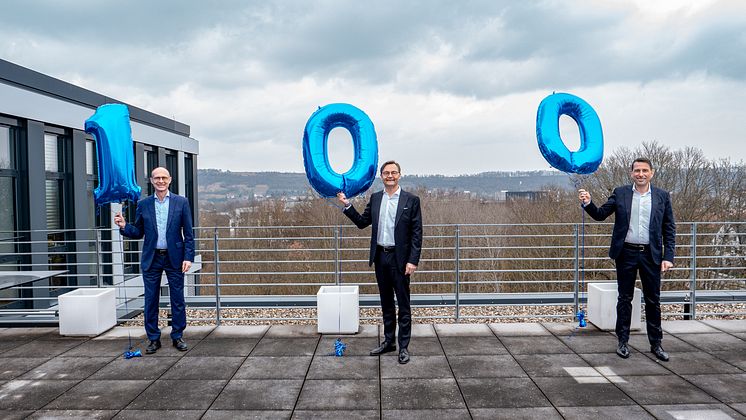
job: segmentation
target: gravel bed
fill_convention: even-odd
[[[529,322],[569,322],[573,320],[573,307],[564,305],[532,306],[463,306],[459,308],[460,323],[486,323],[501,322],[506,323]],[[268,324],[285,325],[309,325],[316,324],[316,308],[222,308],[221,313],[221,325],[264,325]],[[708,319],[746,319],[746,303],[735,303],[731,304],[698,304],[696,309],[697,313],[697,320]],[[455,307],[416,307],[412,309],[415,323],[455,323]],[[188,325],[197,326],[216,325],[216,310],[187,309]],[[360,308],[360,324],[381,324],[380,309],[368,308]],[[683,305],[672,304],[661,306],[664,320],[683,320]],[[141,315],[125,323],[130,326],[143,326]],[[167,318],[167,313],[164,309],[159,316]],[[708,313],[718,313],[723,315],[702,315]]]

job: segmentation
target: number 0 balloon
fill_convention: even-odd
[[[141,188],[136,184],[133,145],[128,107],[121,104],[106,104],[97,108],[96,112],[85,121],[85,131],[95,136],[98,162],[98,174],[99,182],[98,186],[94,191],[94,199],[97,206],[114,202],[122,202],[128,199],[136,203],[141,193]]]
[[[600,164],[603,158],[603,136],[601,124],[598,116],[592,107],[581,98],[567,93],[556,93],[547,97],[540,103],[537,114],[536,132],[539,148],[545,159],[554,167],[564,172],[580,174],[589,174],[594,172]],[[561,115],[568,115],[578,124],[580,135],[580,147],[578,151],[572,152],[567,148],[560,136],[559,125],[559,119]]]
[[[303,142],[303,150],[304,164],[307,177],[312,187],[323,197],[332,197],[342,190],[349,199],[366,191],[375,180],[378,157],[377,139],[373,124],[369,117],[361,110],[349,104],[335,103],[320,108],[310,116],[305,127]],[[340,174],[334,171],[329,164],[328,155],[328,137],[331,130],[338,127],[342,127],[349,131],[352,137],[354,153],[353,165],[346,173]]]

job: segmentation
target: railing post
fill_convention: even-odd
[[[693,222],[692,226],[691,255],[691,262],[690,285],[690,303],[691,307],[690,309],[691,319],[694,320],[696,319],[696,284],[697,254],[696,250],[697,244],[697,222]]]
[[[460,319],[460,226],[457,224],[455,227],[455,317],[457,323]]]
[[[219,256],[218,237],[218,229],[216,226],[214,229],[214,267],[215,287],[216,309],[216,326],[220,326],[221,320],[220,286]]]
[[[337,226],[335,230],[335,285],[340,285],[341,283],[340,250],[341,230],[341,226]]]
[[[102,262],[101,255],[101,232],[99,229],[95,229],[95,249],[96,269],[97,287],[101,288],[102,284],[101,273],[101,266]]]
[[[579,292],[579,279],[580,277],[579,272],[580,268],[579,261],[579,234],[578,225],[574,223],[573,227],[574,245],[574,308],[573,317],[577,322],[577,315],[579,311],[579,299],[580,301]]]

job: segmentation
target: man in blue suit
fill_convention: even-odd
[[[615,218],[609,255],[615,261],[617,274],[618,292],[616,334],[618,339],[617,354],[623,358],[628,358],[630,353],[627,343],[629,338],[634,288],[638,270],[640,275],[644,296],[647,332],[652,354],[662,361],[669,361],[669,356],[661,346],[662,338],[660,300],[661,274],[673,267],[676,227],[669,193],[650,184],[654,171],[652,163],[646,158],[634,159],[630,174],[633,184],[619,187],[615,189],[605,204],[598,207],[592,202],[590,194],[583,189],[579,190],[579,197],[586,212],[595,220],[602,221],[614,213]]]
[[[120,212],[116,214],[114,220],[122,235],[134,239],[144,238],[141,262],[144,286],[144,323],[149,343],[146,349],[146,354],[154,354],[161,346],[158,318],[161,277],[165,270],[168,280],[172,317],[171,339],[175,348],[180,351],[185,351],[189,348],[183,337],[183,332],[186,326],[186,318],[184,294],[184,274],[191,266],[195,253],[192,226],[192,218],[188,200],[184,197],[170,193],[169,188],[172,179],[167,169],[159,167],[152,171],[150,180],[155,189],[155,195],[143,199],[138,202],[134,223],[128,224]]]
[[[380,171],[384,189],[372,195],[362,215],[352,205],[343,192],[338,193],[338,200],[345,205],[344,214],[361,229],[372,225],[369,259],[369,265],[375,264],[375,271],[381,302],[384,327],[384,341],[369,354],[375,356],[396,350],[395,340],[397,320],[394,295],[399,307],[398,321],[399,329],[399,364],[407,364],[410,359],[408,349],[411,333],[410,277],[416,270],[420,259],[422,243],[422,220],[419,196],[403,191],[398,185],[401,173],[399,164],[394,161],[387,161],[381,167]]]

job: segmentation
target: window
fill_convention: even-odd
[[[65,134],[64,130],[51,127],[47,127],[49,131],[44,134],[45,154],[45,192],[47,231],[49,255],[48,262],[50,270],[65,269],[71,273],[75,273],[74,240],[73,221],[74,209],[72,197],[71,178],[72,163],[70,158],[72,145],[71,136]],[[67,285],[67,278],[55,278],[52,286],[63,287]],[[63,289],[51,289],[52,294],[63,293],[68,290]]]
[[[194,221],[194,210],[196,205],[194,197],[194,162],[193,155],[189,154],[185,154],[184,165],[184,170],[185,188],[184,195],[189,201],[191,209],[193,221]]]
[[[172,178],[172,180],[169,188],[171,192],[180,194],[179,187],[178,157],[176,151],[166,150],[166,168],[169,172]]]
[[[154,148],[149,146],[145,146],[144,155],[144,177],[146,181],[147,189],[147,195],[149,196],[154,193],[154,188],[150,182],[150,176],[153,170],[158,167],[157,156],[157,152]]]

